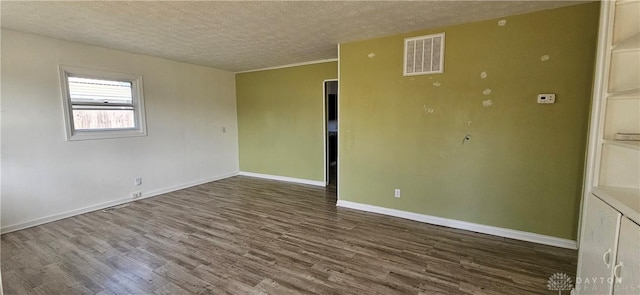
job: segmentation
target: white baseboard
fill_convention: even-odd
[[[503,228],[473,223],[433,216],[387,208],[353,202],[338,200],[336,206],[375,213],[397,217],[426,223],[454,228],[498,236],[508,238],[536,243],[570,249],[577,249],[577,245],[576,241],[527,232]]]
[[[159,195],[172,192],[194,186],[231,177],[238,175],[236,172],[232,174],[224,175],[211,178],[186,183],[179,185],[153,190],[148,192],[144,192],[140,198],[134,199],[127,197],[111,201],[89,206],[51,215],[25,222],[6,226],[3,226],[0,230],[0,234],[4,234],[55,221],[73,216],[82,214],[107,208],[118,205],[156,196]]]
[[[296,183],[325,187],[326,186],[325,182],[321,181],[317,181],[305,179],[296,178],[281,176],[264,174],[249,172],[240,171],[238,175],[245,176],[259,178],[274,180]]]

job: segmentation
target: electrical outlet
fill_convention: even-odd
[[[394,194],[394,195],[396,198],[400,198],[401,194],[401,190],[399,189],[395,189]]]
[[[137,186],[143,185],[142,184],[142,177],[136,177],[134,181],[134,185]]]
[[[131,195],[133,199],[136,199],[141,197],[142,195],[142,193],[138,191],[139,192],[133,192]]]

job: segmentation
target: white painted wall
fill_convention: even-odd
[[[2,177],[1,198],[1,225],[4,232],[131,200],[130,194],[141,189],[145,197],[237,174],[239,169],[235,88],[234,73],[211,68],[183,63],[12,31],[2,30],[1,41],[1,113],[1,173]],[[110,71],[143,74],[148,137],[141,137],[80,141],[66,141],[62,102],[58,69],[58,64]],[[135,188],[133,179],[137,176],[143,177],[143,185]],[[224,125],[226,133],[221,132]]]

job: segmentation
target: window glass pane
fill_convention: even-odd
[[[68,77],[69,91],[70,98],[72,103],[77,102],[102,103],[133,104],[132,89],[132,83],[130,82],[104,80],[75,77]]]
[[[110,129],[130,129],[135,128],[135,118],[133,109],[102,110],[94,109],[73,109],[73,121],[75,130],[87,130]]]

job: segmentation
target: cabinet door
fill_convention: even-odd
[[[613,267],[615,262],[616,242],[618,238],[618,233],[621,214],[595,196],[590,194],[587,205],[586,218],[580,245],[578,277],[576,279],[576,291],[580,294],[611,294],[613,282],[612,283]]]
[[[640,294],[640,226],[624,216],[621,221],[617,255],[617,262],[614,268],[614,289],[613,293],[616,295],[621,294]]]

